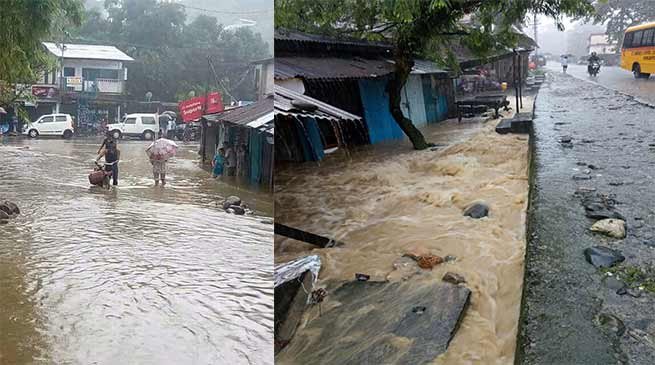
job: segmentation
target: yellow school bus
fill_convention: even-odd
[[[634,73],[635,78],[649,78],[651,73],[655,73],[655,22],[652,22],[631,27],[625,31],[621,57],[621,67]]]

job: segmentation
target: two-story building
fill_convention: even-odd
[[[126,84],[128,75],[126,63],[135,60],[114,46],[73,44],[60,44],[44,41],[43,46],[53,56],[57,58],[57,66],[55,70],[43,74],[38,83],[31,86],[31,93],[35,99],[35,103],[26,105],[31,118],[35,119],[44,114],[55,113],[67,113],[76,117],[78,125],[87,126],[93,126],[103,119],[109,122],[120,120],[121,114],[121,108],[125,102]]]

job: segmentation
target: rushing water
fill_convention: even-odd
[[[169,182],[164,188],[152,186],[151,167],[144,153],[145,141],[119,142],[122,155],[119,186],[109,191],[90,187],[87,178],[99,144],[95,141],[67,141],[55,140],[0,141],[0,199],[17,202],[23,213],[8,224],[0,226],[0,363],[5,364],[227,364],[273,364],[272,225],[262,221],[273,212],[271,195],[228,185],[213,179],[197,165],[197,145],[183,145],[169,167]],[[224,195],[239,195],[256,213],[250,216],[235,216],[223,212],[215,206]]]
[[[353,280],[355,273],[368,273],[372,280],[402,280],[403,274],[394,270],[394,265],[406,251],[428,252],[442,256],[453,255],[458,258],[455,262],[439,265],[431,271],[412,278],[417,288],[424,284],[440,281],[447,270],[464,275],[472,292],[471,304],[456,335],[447,352],[434,361],[441,364],[509,364],[513,362],[522,289],[525,246],[525,214],[528,192],[528,136],[499,135],[494,132],[495,122],[479,123],[470,122],[446,122],[427,128],[424,132],[430,140],[445,146],[437,150],[413,151],[408,142],[369,146],[348,156],[331,156],[319,166],[310,165],[290,166],[276,170],[275,200],[277,221],[315,233],[334,237],[346,244],[341,247],[320,250],[293,240],[276,237],[275,262],[281,262],[313,252],[321,254],[323,264],[318,285],[330,287],[332,283]],[[462,210],[471,203],[482,199],[490,205],[490,217],[479,220],[463,217]],[[276,362],[287,364],[304,363],[287,348],[276,357]],[[300,328],[296,335],[306,339],[316,335]],[[343,317],[344,327],[352,319]]]

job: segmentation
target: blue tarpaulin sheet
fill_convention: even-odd
[[[385,78],[377,80],[360,80],[359,83],[361,99],[364,111],[364,116],[368,129],[371,143],[373,144],[388,140],[404,138],[404,134],[394,119],[389,110],[389,98],[385,89],[388,80]]]
[[[302,123],[297,124],[298,132],[301,137],[301,142],[303,150],[304,160],[307,161],[320,161],[324,156],[324,149],[317,121],[313,118],[298,118]]]

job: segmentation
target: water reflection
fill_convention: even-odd
[[[272,286],[272,225],[260,222],[272,212],[271,194],[234,187],[213,179],[197,165],[197,145],[184,145],[170,167],[170,183],[164,188],[155,188],[150,165],[144,153],[145,141],[120,142],[122,161],[118,188],[108,191],[89,187],[87,176],[99,144],[93,141],[35,140],[0,144],[0,198],[15,201],[24,212],[19,218],[0,228],[0,284],[13,294],[0,296],[0,323],[3,329],[0,345],[0,359],[14,363],[28,363],[40,359],[45,363],[76,363],[205,364],[228,363],[272,364],[273,291]],[[233,216],[216,208],[216,201],[233,194],[239,195],[257,213],[252,216]],[[4,328],[9,328],[11,336],[4,336]]]

